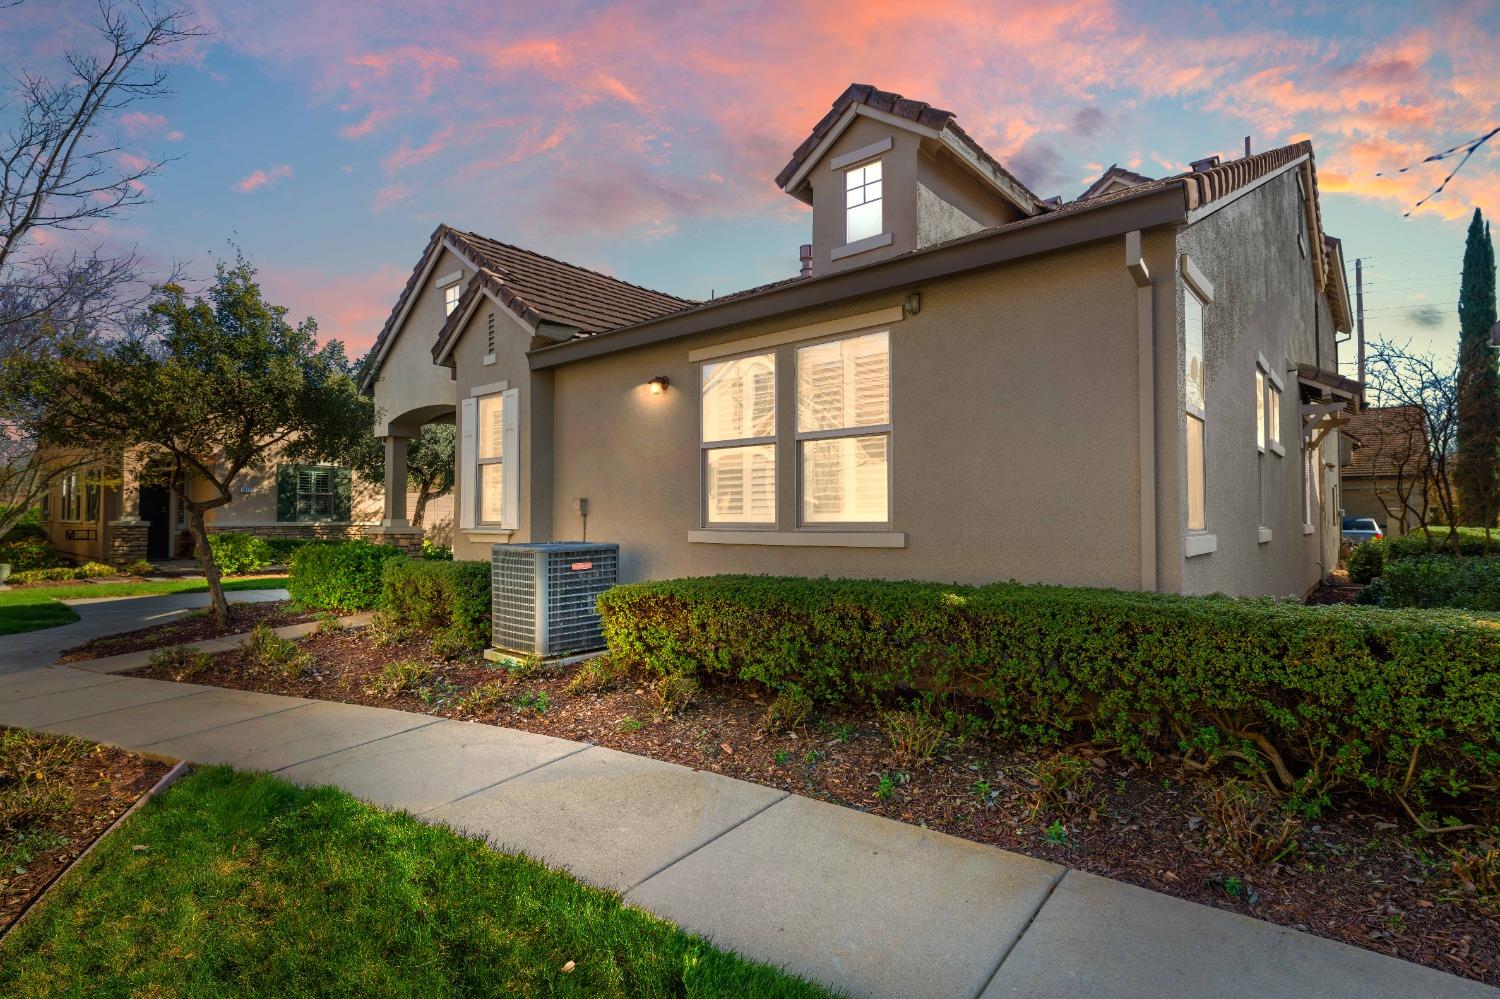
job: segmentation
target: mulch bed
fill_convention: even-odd
[[[216,656],[191,682],[432,713],[585,741],[787,790],[1023,853],[1500,986],[1500,911],[1463,896],[1449,866],[1447,847],[1474,846],[1475,838],[1415,836],[1406,818],[1349,802],[1339,813],[1304,825],[1281,862],[1244,863],[1213,844],[1206,803],[1224,777],[1191,772],[1174,759],[1143,767],[1085,746],[1070,751],[1085,762],[1093,789],[1069,802],[1044,799],[1033,770],[1050,755],[1019,752],[983,738],[947,742],[929,761],[899,758],[872,707],[822,706],[813,720],[789,732],[770,734],[761,727],[768,696],[753,685],[710,679],[677,718],[661,719],[648,680],[637,676],[595,693],[567,693],[564,688],[576,669],[544,670],[524,679],[475,655],[447,661],[435,656],[425,638],[377,645],[367,630],[315,635],[298,644],[312,656],[313,672],[295,680],[253,671],[237,651]],[[435,672],[413,688],[387,699],[366,689],[387,664],[412,660],[432,665]],[[459,700],[472,686],[498,680],[506,685],[499,705],[480,711],[464,711]],[[171,678],[170,672],[147,670],[135,674]]]
[[[7,929],[54,877],[94,842],[114,820],[146,793],[170,769],[168,764],[139,757],[119,750],[60,737],[23,733],[23,739],[44,741],[58,747],[70,745],[76,749],[65,761],[49,765],[46,780],[64,802],[59,813],[46,816],[37,822],[16,820],[20,828],[11,828],[10,801],[0,811],[0,904],[0,933]],[[9,776],[0,760],[0,795],[11,791]]]
[[[314,612],[294,607],[290,601],[265,602],[231,604],[232,618],[228,626],[217,626],[209,610],[198,611],[175,621],[131,632],[98,638],[67,650],[57,659],[60,664],[94,659],[245,633],[262,624],[273,628],[313,621],[317,617]]]

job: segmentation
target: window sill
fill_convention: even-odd
[[[477,539],[489,537],[497,537],[509,539],[514,534],[516,529],[512,528],[490,527],[478,527],[474,528],[461,529],[462,533],[470,539]]]
[[[1203,533],[1191,533],[1184,538],[1184,558],[1192,558],[1215,552],[1217,548],[1217,539],[1215,535]]]
[[[1303,536],[1315,534],[1315,526],[1311,524],[1302,524],[1302,532]]]
[[[1273,533],[1272,529],[1258,527],[1258,544],[1264,544],[1269,543],[1272,539]]]
[[[868,531],[784,531],[711,529],[688,531],[688,541],[692,543],[748,545],[863,548],[906,548],[906,536],[905,532]]]
[[[890,245],[893,241],[892,233],[886,232],[831,249],[830,260],[838,260],[871,250],[877,249]]]
[[[1284,446],[1277,442],[1273,441],[1269,443],[1269,449],[1274,453],[1280,457],[1285,457],[1286,452]]]

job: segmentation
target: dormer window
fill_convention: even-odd
[[[846,171],[846,243],[851,244],[863,239],[879,235],[883,232],[881,160],[877,159],[861,166],[854,167]]]

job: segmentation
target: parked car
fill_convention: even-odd
[[[1346,517],[1342,517],[1342,538],[1355,545],[1366,541],[1383,539],[1384,531],[1373,518]]]

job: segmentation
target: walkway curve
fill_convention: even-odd
[[[128,597],[98,598],[64,601],[80,616],[78,621],[52,628],[0,636],[0,675],[54,664],[62,652],[95,638],[134,631],[175,620],[209,604],[209,593],[195,592]],[[231,603],[286,600],[289,593],[284,589],[226,591],[226,596]]]

